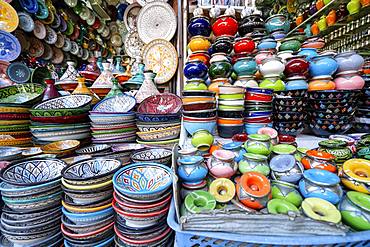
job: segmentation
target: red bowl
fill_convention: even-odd
[[[70,116],[50,117],[39,117],[31,116],[31,120],[35,122],[48,123],[76,123],[87,122],[89,121],[88,114],[84,114],[80,115]]]
[[[183,104],[183,107],[184,111],[188,111],[205,110],[212,109],[216,108],[216,102],[214,101],[203,101],[199,102],[189,103]]]
[[[26,120],[30,118],[30,114],[28,113],[0,113],[0,120]]]
[[[272,102],[273,98],[273,95],[267,94],[258,93],[250,92],[246,92],[245,100],[247,101],[262,102]]]
[[[294,143],[296,140],[297,139],[293,136],[289,135],[278,135],[278,139],[280,143],[289,144]]]

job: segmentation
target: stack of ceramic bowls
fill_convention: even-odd
[[[64,236],[64,246],[88,245],[87,244],[97,246],[110,246],[114,239],[114,233],[113,228],[115,216],[112,206],[112,195],[113,191],[112,184],[112,178],[115,172],[121,168],[121,162],[113,159],[100,158],[96,158],[79,162],[65,168],[62,172],[62,183],[64,192],[64,196],[62,200],[62,212],[63,212],[61,229]]]
[[[91,120],[91,129],[93,138],[92,141],[95,144],[99,144],[131,142],[136,139],[136,132],[135,113],[130,111],[136,106],[136,100],[131,96],[124,94],[104,99],[94,106],[89,116]]]
[[[323,90],[321,91],[312,91],[308,92],[308,113],[309,119],[308,119],[310,128],[315,135],[325,137],[334,134],[343,134],[351,128],[354,114],[357,107],[357,102],[359,91],[355,90]]]
[[[245,106],[244,117],[246,133],[249,134],[256,134],[259,129],[267,126],[272,127],[272,116],[273,112],[272,108],[273,102],[273,89],[251,88],[247,88],[245,96]]]
[[[131,161],[136,163],[145,162],[152,162],[162,164],[167,166],[171,166],[172,156],[172,151],[168,149],[160,148],[152,148],[144,150],[139,150],[132,153],[131,157]]]
[[[304,130],[306,118],[306,89],[301,89],[299,90],[275,91],[274,104],[274,127],[278,132],[279,134],[296,136],[300,134]]]
[[[0,142],[0,146],[25,146],[31,144],[31,134],[29,130],[29,123],[30,117],[29,112],[30,106],[40,100],[41,100],[44,89],[44,87],[40,85],[31,83],[27,83],[5,87],[0,89],[0,135],[8,136],[10,138],[2,138]]]
[[[362,77],[365,81],[365,85],[363,89],[362,88],[362,93],[360,97],[359,106],[356,113],[354,125],[355,130],[359,132],[364,132],[368,133],[370,130],[370,99],[369,101],[370,95],[370,57],[366,59],[365,58],[365,63],[362,69],[363,74]]]
[[[90,109],[90,104],[92,100],[92,97],[87,95],[68,95],[47,100],[36,105],[30,110],[31,114],[31,132],[33,136],[33,142],[36,144],[45,144],[56,141],[73,140],[88,141],[90,137],[90,132],[88,123],[88,112]]]
[[[243,133],[244,131],[244,121],[243,117],[244,107],[244,102],[245,90],[243,87],[231,86],[219,86],[219,93],[218,108],[219,112],[217,121],[218,131],[219,136],[225,138],[231,138],[233,135]]]
[[[170,168],[164,165],[153,163],[137,163],[123,167],[113,176],[114,194],[113,207],[117,214],[115,226],[115,230],[116,236],[115,241],[117,246],[170,246],[172,239],[172,231],[166,223],[166,219],[172,195],[172,172]]]
[[[1,233],[15,246],[60,246],[62,242],[63,237],[60,231],[61,202],[62,192],[60,186],[60,180],[61,172],[67,165],[60,160],[54,159],[35,159],[11,165],[3,169],[1,173],[1,178],[3,181],[0,185],[1,194],[5,205],[2,211],[1,220]]]
[[[180,123],[180,112],[182,108],[182,103],[179,97],[170,93],[164,93],[160,94],[154,95],[143,100],[137,109],[137,125],[140,126],[140,131],[136,133],[138,136],[137,142],[150,147],[152,146],[173,148],[171,147],[177,143],[181,128]]]

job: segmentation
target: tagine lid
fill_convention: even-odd
[[[56,82],[56,85],[63,83],[75,83],[77,82],[77,78],[81,76],[79,75],[78,71],[75,68],[75,63],[72,61],[67,61],[67,64],[68,66],[64,74],[60,77],[59,81]]]

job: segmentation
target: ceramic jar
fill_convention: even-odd
[[[294,37],[289,37],[291,38],[287,38],[283,39],[279,47],[279,51],[288,51],[286,50],[292,51],[294,52],[299,50],[301,46],[301,42],[297,39]]]
[[[277,15],[270,16],[265,22],[265,26],[266,30],[270,33],[272,33],[276,31],[283,31],[286,33],[288,33],[290,29],[290,24],[289,20],[285,15],[281,14],[277,14]]]
[[[356,14],[360,12],[361,6],[360,0],[351,0],[347,5],[347,9],[350,15],[352,15]]]
[[[365,82],[363,78],[355,71],[346,71],[344,72],[339,73],[335,76],[338,76],[334,79],[335,85],[337,90],[358,90],[363,88],[365,84]]]
[[[363,193],[353,191],[349,191],[339,205],[339,209],[341,213],[343,222],[347,225],[356,230],[361,231],[370,230],[370,208],[369,204],[370,200],[370,196]]]
[[[337,73],[343,72],[346,71],[359,71],[362,67],[364,63],[364,58],[360,55],[353,51],[350,51],[346,52],[340,53],[334,57],[338,65]]]
[[[331,76],[335,73],[338,68],[338,64],[337,64],[336,60],[334,60],[333,56],[328,54],[329,55],[320,55],[312,58],[310,62],[309,70],[311,77],[324,76]]]
[[[231,16],[223,15],[224,16],[219,16],[214,23],[213,22],[212,29],[213,33],[216,37],[226,35],[231,36],[235,36],[235,35],[238,31],[238,23],[235,19],[235,18]]]
[[[208,168],[204,165],[204,161],[203,157],[199,156],[185,156],[178,159],[178,166],[177,173],[182,181],[182,182],[188,186],[192,186],[197,185],[203,183],[204,180],[208,173]]]
[[[328,26],[327,27],[326,17],[324,14],[323,17],[322,15],[318,21],[317,20],[317,25],[320,32],[322,32],[326,30]]]
[[[259,85],[260,88],[271,89],[272,89],[275,91],[281,91],[285,90],[285,83],[279,78],[281,77],[275,76],[266,76]]]
[[[241,37],[243,38],[239,38],[235,39],[234,48],[234,52],[237,53],[243,53],[243,52],[247,53],[251,53],[253,52],[255,48],[255,44],[253,40],[251,38],[247,37]]]
[[[260,51],[256,54],[255,59],[255,60],[258,65],[262,64],[262,61],[267,58],[273,57],[273,52],[269,50],[264,50]]]
[[[214,177],[219,178],[229,178],[235,174],[238,168],[237,164],[234,159],[235,158],[235,154],[231,151],[225,150],[216,150],[212,153],[212,157],[208,160],[207,165],[210,172]]]
[[[272,58],[267,58],[263,60],[262,59],[262,64],[259,66],[260,72],[264,77],[275,76],[280,76],[283,72],[285,68],[284,64],[283,63],[280,58],[274,57],[270,57]]]
[[[191,79],[186,81],[186,86],[185,84],[184,89],[185,91],[198,90],[207,90],[208,88],[208,87],[205,83],[203,79]]]
[[[345,141],[339,140],[325,140],[318,143],[320,152],[321,151],[323,151],[331,154],[335,157],[334,161],[337,163],[342,163],[352,158],[352,150],[347,147],[347,143]]]
[[[298,191],[298,187],[296,185],[285,182],[279,181],[273,180],[275,181],[271,181],[271,185],[272,197],[274,199],[282,199],[287,201],[293,204],[299,208],[302,202],[304,200]]]
[[[238,76],[237,81],[232,85],[244,87],[245,88],[250,87],[254,87],[254,88],[258,87],[258,83],[257,82],[254,78],[254,76]]]
[[[203,16],[196,16],[192,18],[191,17],[188,27],[188,33],[192,36],[202,36],[209,37],[211,33],[211,25],[210,21],[207,17]]]
[[[326,170],[331,172],[334,173],[337,171],[336,166],[334,162],[335,156],[329,153],[321,151],[314,150],[310,150],[306,152],[306,156],[301,159],[301,163],[302,163],[305,169],[314,169],[312,168]]]
[[[344,186],[351,190],[357,191],[363,193],[370,194],[370,161],[365,159],[350,159],[345,162],[339,172],[339,176],[341,177],[341,181]]]
[[[268,155],[271,153],[272,147],[271,140],[270,136],[262,134],[252,134],[248,136],[248,140],[245,142],[244,147],[247,151],[249,153],[264,155]]]
[[[44,92],[42,101],[43,101],[54,98],[59,97],[60,95],[55,85],[55,80],[53,79],[45,79],[46,88]]]
[[[284,73],[286,77],[300,76],[304,76],[307,74],[309,66],[309,64],[304,58],[304,56],[294,56],[292,57],[287,59],[287,61],[285,65],[285,68]]]
[[[257,71],[257,64],[253,58],[251,57],[246,57],[244,58],[239,58],[233,66],[234,73],[235,72],[236,72],[238,76],[250,76],[254,75]]]
[[[303,55],[307,61],[310,61],[312,57],[314,57],[318,55],[317,50],[316,48],[301,48],[299,53],[297,54],[299,55]]]
[[[296,161],[295,156],[290,154],[281,154],[273,157],[270,161],[271,174],[272,178],[276,180],[295,184],[296,183],[301,179],[303,172],[303,168],[300,163]]]
[[[286,60],[294,56],[293,53],[293,51],[289,51],[289,50],[287,51],[281,51],[277,53],[277,57],[281,59],[284,64],[288,61]]]
[[[209,76],[211,80],[221,78],[228,78],[231,74],[232,70],[232,66],[228,59],[227,60],[226,56],[218,54],[213,54],[212,58],[211,59],[211,64],[208,71]]]
[[[249,33],[251,33],[256,29],[265,27],[264,26],[264,21],[260,14],[252,14],[244,17],[242,19],[239,24],[238,31],[239,35],[242,37],[243,37]]]
[[[343,196],[343,192],[340,185],[340,181],[339,177],[335,174],[325,170],[317,169],[311,169],[307,170],[303,173],[304,180],[303,178],[299,183],[299,189],[301,193],[304,198],[312,198],[316,197],[327,201],[333,204],[337,204]]]
[[[263,175],[259,173],[255,172],[245,172],[237,181],[236,186],[236,190],[239,201],[243,204],[249,208],[256,209],[261,209],[265,207],[271,198],[271,188],[269,180]]]
[[[313,77],[309,82],[308,87],[308,91],[329,90],[334,90],[336,87],[334,80],[333,82],[331,76],[316,76],[318,77]]]
[[[260,51],[267,50],[271,50],[276,49],[277,45],[277,41],[273,38],[268,36],[264,38],[258,43],[257,48]]]
[[[193,37],[192,37],[188,45],[189,49],[193,52],[202,51],[208,51],[208,50],[211,46],[211,44],[209,40],[205,37],[201,36],[195,36]]]
[[[234,153],[235,157],[235,161],[238,162],[243,159],[243,154],[246,153],[245,149],[243,149],[243,143],[241,142],[232,142],[222,145],[222,148],[225,150],[232,151]]]
[[[244,173],[252,171],[260,173],[266,176],[270,175],[270,170],[267,159],[267,156],[263,155],[256,154],[250,153],[246,153],[243,155],[243,159],[239,162],[239,172]]]
[[[196,148],[201,151],[206,151],[210,148],[214,141],[214,139],[213,135],[208,132],[208,131],[203,129],[199,129],[193,133],[191,140],[191,144]]]
[[[187,62],[184,68],[184,74],[187,79],[196,79],[203,78],[207,76],[208,70],[207,66],[200,60],[193,60],[188,62]]]
[[[306,78],[307,77],[301,76],[293,76],[295,77],[290,77],[286,79],[286,83],[285,88],[287,90],[307,90],[308,88],[308,84]]]
[[[219,36],[221,37],[217,37],[215,41],[212,45],[211,47],[212,53],[222,53],[229,54],[232,52],[233,48],[233,42],[231,37],[229,36]]]

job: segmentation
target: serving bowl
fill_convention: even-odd
[[[160,122],[158,123],[151,123],[141,122],[137,122],[137,124],[136,125],[139,130],[139,131],[144,132],[157,130],[161,130],[172,127],[180,126],[181,122],[165,123]]]
[[[177,144],[179,141],[179,139],[175,139],[163,141],[145,141],[138,139],[136,139],[136,142],[145,146],[146,147],[150,148],[153,147],[158,147],[172,149],[176,143]]]
[[[234,111],[228,110],[218,110],[218,117],[225,118],[242,118],[243,116],[244,110],[238,110]]]
[[[185,104],[190,103],[194,103],[204,101],[215,101],[215,97],[213,96],[183,96],[182,99],[182,103]]]
[[[0,89],[0,104],[5,104],[8,106],[31,105],[34,104],[40,100],[41,100],[43,94],[45,89],[45,87],[39,84],[33,83],[26,83],[22,84],[19,84],[6,87]]]
[[[322,90],[318,91],[314,91],[308,92],[308,95],[309,99],[318,99],[329,100],[334,99],[353,98],[357,96],[360,92],[360,90]]]
[[[149,131],[141,132],[137,132],[135,133],[139,136],[138,137],[145,141],[154,141],[152,140],[160,141],[164,141],[168,140],[175,139],[179,136],[181,128],[181,126],[180,125],[176,125],[178,126],[170,127],[165,129]]]
[[[344,122],[341,124],[335,124],[335,125],[330,122],[324,123],[326,122],[318,123],[314,121],[316,120],[311,120],[311,123],[310,121],[309,126],[313,133],[318,136],[326,137],[334,134],[338,134],[338,135],[346,133],[352,126],[352,124],[348,122]]]
[[[198,130],[201,129],[207,130],[209,133],[213,133],[217,123],[217,121],[215,117],[213,118],[201,118],[185,117],[184,115],[183,119],[183,123],[184,127],[189,134],[192,135]]]
[[[139,151],[132,153],[130,157],[132,161],[136,163],[145,162],[152,162],[161,164],[168,165],[171,160],[172,156],[172,151],[167,149],[161,148],[154,148],[150,149]]]
[[[187,97],[188,96],[193,96],[198,97],[205,96],[209,97],[213,97],[217,94],[215,92],[206,90],[187,90],[182,92],[182,95]]]
[[[72,213],[67,210],[63,207],[62,206],[62,211],[63,215],[69,219],[72,222],[76,224],[80,224],[97,223],[101,221],[114,215],[114,211],[112,207],[107,208],[105,209],[90,213]]]
[[[305,119],[307,115],[301,112],[279,112],[274,114],[274,118],[279,121],[301,121]]]
[[[307,90],[305,89],[302,89],[298,90],[294,90],[278,91],[274,91],[275,98],[276,97],[278,98],[283,97],[305,97],[307,94]]]
[[[176,114],[181,110],[182,106],[181,98],[174,94],[170,93],[163,93],[159,94],[153,95],[144,99],[140,104],[137,109],[138,114]]]
[[[301,98],[296,97],[298,98],[286,98],[282,99],[280,98],[276,98],[274,101],[275,104],[282,106],[304,106],[305,104],[305,98],[301,97]]]
[[[4,147],[0,147],[0,161],[10,161],[16,159],[21,156],[22,152],[22,149],[16,147],[12,147],[2,146]]]
[[[80,141],[76,140],[67,140],[63,141],[59,141],[48,144],[41,147],[41,148],[44,153],[57,154],[61,156],[73,153],[80,145]]]
[[[39,117],[55,117],[68,116],[81,115],[86,113],[90,110],[90,106],[84,106],[86,107],[67,109],[30,109],[30,112],[32,116]]]
[[[219,124],[217,125],[219,136],[223,138],[230,138],[234,136],[235,134],[239,134],[244,132],[244,124]]]
[[[215,117],[217,112],[216,108],[212,109],[203,110],[189,111],[183,111],[183,115],[186,116],[190,117],[205,118]]]
[[[214,109],[216,106],[216,102],[214,101],[198,101],[196,102],[188,103],[184,103],[183,106],[184,111],[196,111],[201,110]]]
[[[92,99],[92,97],[88,95],[79,95],[75,94],[77,95],[60,96],[62,97],[53,98],[42,102],[34,106],[33,109],[43,110],[52,109],[68,109],[81,108],[86,106],[91,103]]]
[[[112,113],[126,113],[132,110],[136,104],[136,99],[130,95],[124,94],[123,95],[119,95],[105,99],[104,99],[95,105],[92,110],[93,112]]]
[[[81,155],[85,154],[89,154],[92,155],[100,153],[109,152],[111,151],[111,146],[107,144],[102,144],[98,145],[93,145],[81,148],[77,150],[76,151],[77,154],[81,154]]]
[[[138,120],[142,122],[168,122],[166,123],[173,122],[178,122],[181,118],[181,114],[163,114],[165,115],[157,114],[136,114]]]

